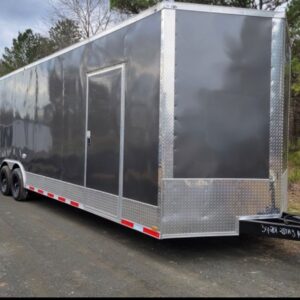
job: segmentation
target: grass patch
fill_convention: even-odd
[[[300,203],[290,202],[288,206],[288,212],[289,214],[293,214],[300,215]]]
[[[289,147],[289,153],[288,162],[289,168],[288,172],[289,176],[288,175],[289,189],[289,196],[288,213],[298,215],[300,215],[300,146],[299,139],[297,144]]]
[[[300,147],[298,144],[297,147],[290,147],[289,158],[288,157],[289,163],[289,184],[294,184],[300,182]]]

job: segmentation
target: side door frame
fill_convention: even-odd
[[[121,104],[120,111],[120,146],[119,169],[119,186],[118,195],[119,199],[118,204],[118,216],[121,220],[122,212],[123,185],[124,165],[124,147],[125,125],[125,102],[126,84],[126,80],[125,63],[121,63],[113,66],[103,68],[86,74],[86,115],[85,120],[86,118],[85,129],[85,150],[84,173],[84,187],[86,187],[87,179],[87,166],[88,144],[88,139],[90,138],[90,134],[88,126],[89,108],[89,79],[94,76],[100,75],[109,72],[120,69],[121,71],[121,101],[120,106]]]

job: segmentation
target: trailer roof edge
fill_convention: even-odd
[[[164,4],[164,8],[172,8],[180,10],[190,10],[200,12],[206,12],[217,13],[228,14],[239,15],[259,17],[280,18],[286,18],[286,14],[285,11],[269,11],[253,9],[245,8],[232,7],[212,5],[197,4],[191,3],[185,3],[175,2],[171,4],[170,3],[166,3]]]
[[[111,33],[121,29],[153,14],[165,9],[188,10],[200,12],[207,12],[225,14],[241,15],[250,16],[262,17],[279,18],[286,18],[286,12],[274,12],[251,9],[238,8],[234,7],[230,7],[211,5],[207,5],[188,3],[172,2],[162,2],[116,25],[111,28],[93,36],[93,37],[84,40],[65,48],[52,54],[16,70],[4,76],[0,77],[0,81],[1,81],[28,69],[73,50],[82,46],[90,42],[98,39]]]

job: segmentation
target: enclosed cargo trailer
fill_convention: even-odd
[[[0,79],[1,159],[1,188],[4,195],[13,192],[14,199],[21,200],[26,197],[26,190],[33,191],[116,222],[159,239],[189,237],[240,235],[240,221],[266,218],[270,220],[280,217],[287,207],[287,151],[290,54],[285,13],[202,5],[164,2],[109,30],[5,76]]]

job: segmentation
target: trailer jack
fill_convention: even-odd
[[[293,240],[300,241],[300,216],[287,214],[288,213],[283,213],[280,218],[270,219],[260,219],[244,220],[240,220],[240,235],[245,234],[262,236],[274,238]]]

